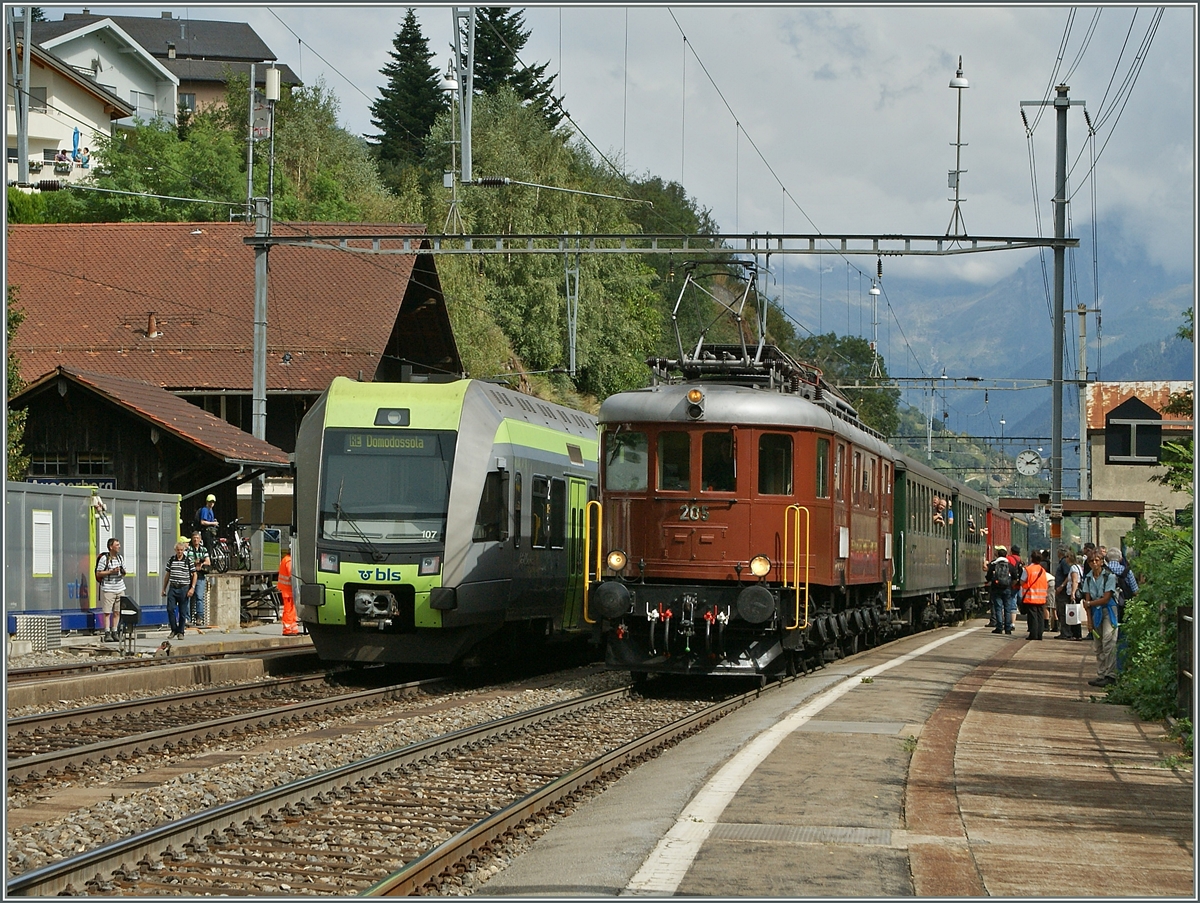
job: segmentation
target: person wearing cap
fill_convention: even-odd
[[[1106,687],[1116,683],[1116,649],[1119,620],[1115,596],[1117,580],[1114,574],[1105,567],[1105,558],[1094,551],[1088,563],[1089,572],[1083,581],[1081,589],[1083,602],[1088,612],[1094,639],[1094,647],[1097,659],[1097,677],[1087,682],[1092,686]]]
[[[218,523],[214,508],[216,501],[216,496],[210,493],[206,498],[205,505],[197,511],[197,528],[201,531],[206,547],[211,557],[217,539]]]
[[[995,627],[992,632],[996,634],[1013,634],[1013,620],[1010,602],[1012,596],[1011,569],[1005,545],[996,545],[995,550],[996,558],[988,564],[986,579],[989,589]]]
[[[1119,548],[1113,548],[1106,551],[1106,567],[1116,578],[1117,615],[1119,621],[1123,621],[1125,613],[1125,604],[1129,598],[1136,594],[1140,590],[1131,568],[1123,561],[1121,552]]]

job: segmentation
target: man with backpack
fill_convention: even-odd
[[[989,563],[986,575],[992,606],[993,618],[996,626],[991,633],[1012,635],[1013,631],[1012,605],[1011,607],[1013,577],[1011,564],[1007,555],[1007,550],[1003,545],[995,547],[996,558]]]
[[[1140,590],[1131,568],[1123,561],[1119,548],[1108,549],[1106,555],[1107,559],[1106,567],[1116,577],[1117,613],[1119,623],[1124,620],[1126,602]]]
[[[95,568],[95,576],[99,584],[100,605],[99,624],[103,632],[102,642],[116,642],[121,608],[120,598],[126,593],[126,585],[124,579],[126,572],[120,552],[120,540],[111,537],[107,544],[107,552],[98,556]]]

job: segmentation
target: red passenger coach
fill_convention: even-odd
[[[589,520],[587,616],[606,631],[608,667],[644,674],[651,672],[760,675],[805,667],[805,661],[831,659],[874,643],[895,626],[890,604],[894,453],[814,367],[795,362],[773,346],[710,346],[689,361],[651,361],[656,377],[652,387],[610,396],[600,408],[602,501],[593,504]]]
[[[987,540],[989,561],[993,558],[992,552],[996,546],[1003,546],[1007,549],[1011,549],[1012,539],[1012,515],[995,508],[990,508],[987,513],[987,523],[988,535]]]

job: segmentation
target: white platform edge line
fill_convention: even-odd
[[[969,635],[981,628],[968,628],[959,632],[943,637],[892,660],[849,676],[804,704],[755,737],[728,762],[698,791],[626,886],[621,895],[642,895],[669,896],[674,894],[722,813],[744,782],[785,737],[862,682],[863,678],[872,677],[924,655],[945,644]]]

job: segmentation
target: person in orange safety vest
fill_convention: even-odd
[[[280,562],[277,585],[282,601],[282,614],[283,636],[298,635],[301,633],[294,603],[291,576],[291,557],[290,550],[284,552]]]
[[[1048,575],[1041,563],[1041,552],[1033,551],[1030,557],[1030,563],[1025,569],[1025,577],[1022,586],[1027,613],[1028,631],[1028,640],[1041,640],[1043,636],[1048,590]]]

